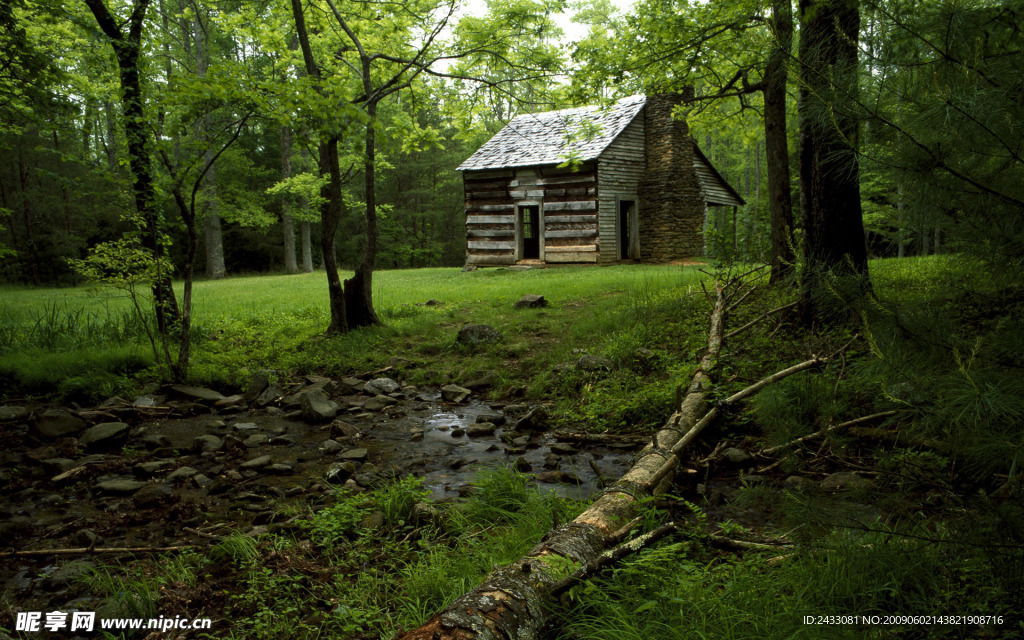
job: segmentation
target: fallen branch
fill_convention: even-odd
[[[794,302],[771,310],[766,312],[744,325],[732,331],[725,335],[726,339],[734,337],[749,328],[755,325],[764,319],[774,314],[796,307],[798,303]]]
[[[497,568],[487,576],[481,585],[456,600],[448,608],[434,616],[422,626],[397,637],[402,640],[440,640],[503,639],[532,640],[538,638],[547,618],[552,589],[564,579],[597,560],[604,550],[617,543],[616,534],[632,526],[642,499],[665,491],[671,480],[651,485],[647,482],[668,455],[666,450],[694,423],[704,410],[711,383],[709,373],[715,369],[723,338],[726,300],[725,287],[716,281],[716,294],[710,325],[707,349],[681,403],[650,443],[639,452],[637,461],[627,473],[603,493],[590,507],[574,520],[550,531],[527,555],[508,566]]]
[[[185,550],[194,548],[194,545],[178,545],[180,546],[150,547],[141,547],[109,548],[103,547],[89,548],[91,547],[15,551],[0,552],[0,557],[25,557],[59,555],[78,555],[100,553],[153,553]]]
[[[850,427],[877,419],[897,415],[898,411],[886,411],[865,416],[837,424],[833,424],[826,428],[805,436],[800,437],[782,444],[765,449],[755,453],[755,455],[762,456],[770,456],[782,450],[825,435],[834,431]]]

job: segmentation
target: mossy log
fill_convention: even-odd
[[[602,552],[618,541],[622,528],[636,516],[641,499],[666,491],[674,475],[666,472],[658,482],[650,482],[671,456],[675,443],[695,426],[706,411],[711,380],[710,373],[715,369],[722,343],[727,298],[721,285],[716,284],[716,297],[711,319],[707,349],[679,407],[641,452],[632,468],[609,488],[585,511],[573,521],[552,530],[525,556],[510,565],[496,569],[475,589],[459,598],[445,610],[434,616],[419,628],[401,634],[397,640],[531,640],[538,638],[547,618],[548,604],[557,585],[582,568],[595,562]]]

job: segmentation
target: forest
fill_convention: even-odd
[[[1024,0],[337,0],[5,0],[0,6],[0,480],[0,638],[67,637],[284,638],[1024,638],[1024,110]],[[469,191],[459,166],[515,117],[587,106],[610,112],[624,97],[680,95],[672,115],[744,204],[705,208],[701,254],[667,264],[627,258],[608,266],[524,264],[482,269],[467,264]],[[602,134],[583,125],[565,135],[564,176],[580,169],[574,148]]]

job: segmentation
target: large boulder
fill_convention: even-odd
[[[79,418],[63,410],[57,409],[51,409],[43,412],[37,418],[34,426],[37,433],[42,436],[50,438],[56,438],[75,435],[86,428],[86,423]]]
[[[472,393],[471,390],[454,384],[444,385],[441,390],[443,399],[447,402],[456,403],[460,403],[468,397]]]
[[[541,295],[527,294],[514,303],[514,309],[533,308],[540,308],[548,306],[548,301]]]
[[[503,337],[502,334],[492,327],[484,324],[470,324],[464,326],[458,333],[456,342],[471,347],[483,344],[501,341]]]
[[[322,390],[317,389],[303,393],[300,398],[300,404],[303,418],[307,421],[313,423],[324,422],[332,419],[337,415],[339,407],[338,404],[328,398]]]
[[[29,410],[27,408],[19,406],[2,406],[0,409],[0,421],[7,421],[24,420],[28,418],[30,414]]]
[[[370,398],[363,404],[363,408],[367,411],[379,411],[387,407],[388,407],[399,403],[396,399],[386,395],[377,395],[371,398]]]
[[[114,448],[120,447],[125,441],[129,434],[130,426],[122,422],[112,422],[99,424],[92,427],[85,431],[79,438],[81,444],[91,449]]]
[[[171,385],[170,389],[176,393],[189,399],[207,404],[212,404],[224,398],[223,394],[210,389],[190,386],[186,385]]]
[[[252,378],[248,387],[242,396],[246,402],[251,403],[257,399],[260,395],[270,384],[269,380],[266,374],[262,373],[257,373]]]

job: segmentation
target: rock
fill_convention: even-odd
[[[386,395],[377,395],[367,400],[363,405],[363,409],[370,411],[379,411],[387,407],[398,404],[398,400],[395,399]]]
[[[96,489],[102,493],[113,495],[127,495],[132,494],[146,486],[148,483],[129,479],[112,479],[99,482],[95,485]]]
[[[535,407],[515,423],[514,428],[515,431],[527,431],[543,429],[547,424],[547,411],[542,407]]]
[[[342,395],[352,395],[362,392],[366,382],[354,377],[345,377],[338,383],[339,391]]]
[[[441,306],[443,303],[440,301],[432,298],[422,303],[418,303],[418,306]]]
[[[466,265],[460,270],[463,272],[472,272],[478,270],[478,267],[474,265]]]
[[[820,486],[823,489],[829,491],[868,489],[874,488],[875,484],[873,480],[860,476],[857,472],[851,471],[842,471],[830,475],[821,481]]]
[[[341,420],[335,420],[330,426],[330,434],[332,438],[349,438],[358,437],[360,430],[355,426]]]
[[[579,453],[578,449],[566,443],[555,443],[550,446],[551,452],[560,455],[574,455]]]
[[[258,373],[253,376],[247,389],[243,394],[243,398],[247,403],[251,403],[257,399],[260,395],[269,385],[269,380],[266,374]]]
[[[258,406],[263,407],[269,405],[286,395],[286,391],[276,384],[271,384],[264,389],[257,397],[254,403]]]
[[[470,324],[463,327],[458,333],[456,340],[457,343],[472,347],[484,344],[497,342],[503,339],[502,334],[492,327],[488,325],[480,324]]]
[[[272,464],[272,458],[268,455],[262,455],[242,463],[239,468],[245,470],[258,470],[263,468]]]
[[[273,474],[284,475],[290,474],[294,472],[294,469],[292,465],[285,463],[274,463],[264,468],[264,472]]]
[[[455,403],[459,403],[466,399],[472,392],[469,389],[453,384],[442,386],[442,396],[445,401]]]
[[[58,452],[55,446],[44,445],[25,452],[24,457],[29,460],[35,462],[40,462],[46,459],[54,458],[58,457]]]
[[[492,372],[482,372],[468,379],[462,386],[472,390],[476,390],[490,387],[494,385],[498,377],[496,373]]]
[[[171,488],[164,484],[148,484],[137,491],[132,497],[133,502],[140,508],[147,508],[159,505],[173,497],[173,492]]]
[[[37,416],[34,428],[39,435],[50,438],[56,438],[74,435],[80,432],[86,428],[86,423],[79,418],[63,410],[57,409],[49,409]]]
[[[527,294],[514,303],[514,308],[519,309],[530,308],[528,309],[546,307],[549,303],[545,300],[544,296],[540,295]]]
[[[79,438],[80,443],[89,448],[95,449],[108,448],[118,448],[127,438],[130,430],[130,426],[122,422],[112,422],[99,424],[92,427],[85,431]]]
[[[318,389],[303,393],[300,398],[300,404],[302,411],[302,416],[307,422],[316,423],[322,422],[333,419],[337,414],[339,409],[338,404],[328,398],[324,391]]]
[[[256,423],[236,423],[233,427],[234,431],[240,434],[250,433],[253,432],[258,431],[259,427]]]
[[[132,405],[139,408],[147,408],[154,407],[158,406],[158,402],[153,396],[147,395],[140,395],[133,400]]]
[[[356,448],[343,452],[337,458],[342,461],[360,462],[365,461],[368,456],[368,450],[365,448]]]
[[[397,392],[401,389],[401,385],[390,378],[382,377],[366,382],[364,386],[364,392],[376,395],[386,395]]]
[[[198,473],[198,470],[189,466],[184,466],[177,469],[166,477],[166,482],[175,483],[183,482],[187,480]]]
[[[765,485],[769,484],[770,481],[768,477],[754,474],[743,475],[741,479],[742,483],[746,486]]]
[[[801,492],[811,490],[816,484],[810,479],[803,476],[795,475],[790,475],[783,482],[784,487],[793,491]]]
[[[579,484],[579,480],[575,475],[558,470],[541,472],[535,476],[538,482],[553,484],[556,483],[575,484]]]
[[[414,428],[410,430],[410,441],[418,441],[424,439],[425,433],[423,429],[418,428]]]
[[[95,570],[96,566],[94,563],[83,560],[72,560],[72,561],[62,565],[50,573],[42,582],[43,587],[51,591],[71,586],[81,581]]]
[[[524,457],[520,456],[514,461],[512,466],[516,471],[523,472],[528,472],[532,470],[532,466]]]
[[[153,476],[172,467],[175,464],[169,460],[163,460],[159,461],[153,461],[138,463],[133,468],[133,472],[136,477],[143,478],[148,478]]]
[[[184,397],[207,404],[212,404],[224,398],[223,394],[210,389],[190,386],[186,385],[171,385],[170,389]]]
[[[465,432],[468,437],[480,437],[493,435],[498,426],[491,423],[478,423],[468,426]]]
[[[172,447],[172,443],[169,438],[161,434],[146,434],[140,438],[140,442],[148,449],[156,449]]]
[[[360,526],[369,529],[380,529],[385,525],[386,521],[385,514],[381,511],[377,510],[366,516],[362,520]]]
[[[416,363],[409,359],[398,356],[392,356],[385,362],[385,366],[397,369],[404,369],[413,367]]]
[[[525,435],[523,436],[515,437],[511,439],[511,444],[517,447],[525,447],[529,444],[530,440],[530,436]]]
[[[332,455],[341,451],[345,447],[336,440],[328,439],[322,442],[319,449],[328,455]]]
[[[611,371],[614,367],[614,363],[607,358],[591,355],[583,355],[577,360],[576,367],[581,370],[589,372],[606,371]]]
[[[751,462],[753,459],[751,455],[745,451],[741,449],[733,447],[728,447],[721,452],[721,457],[731,464],[740,465],[744,465]]]
[[[57,475],[65,472],[79,465],[75,460],[64,458],[54,457],[56,458],[49,458],[41,461],[48,474],[53,475]]]
[[[19,406],[2,406],[0,409],[0,421],[8,421],[25,420],[29,417],[30,413],[27,408]]]
[[[630,358],[635,365],[641,368],[647,368],[654,364],[658,356],[652,350],[641,347],[633,351]]]
[[[199,452],[215,452],[220,450],[224,447],[224,442],[220,437],[210,434],[198,436],[192,441],[192,450]]]
[[[325,479],[332,484],[343,484],[358,470],[354,462],[342,462],[340,463],[334,463],[330,465],[325,472]]]
[[[505,424],[506,420],[505,416],[499,413],[491,411],[485,411],[477,415],[476,422],[479,423],[488,422],[500,426]]]
[[[220,408],[229,407],[233,407],[244,403],[244,396],[239,394],[224,397],[214,403],[214,406]]]
[[[249,436],[243,440],[243,445],[247,448],[251,448],[260,446],[270,443],[270,438],[268,435],[260,433],[256,433]]]
[[[465,435],[465,430],[459,427],[456,427],[451,429],[450,435],[453,437],[461,437]]]

